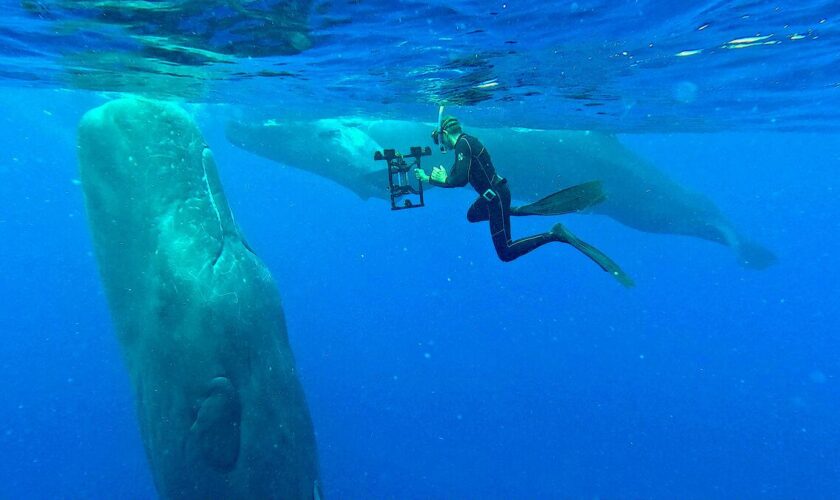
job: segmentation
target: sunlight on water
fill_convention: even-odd
[[[832,36],[838,32],[836,19],[813,13],[833,10],[824,0],[791,6],[742,2],[661,11],[653,0],[625,5],[573,2],[491,5],[467,0],[452,2],[449,7],[409,3],[371,2],[360,3],[260,2],[154,2],[66,1],[24,1],[21,9],[7,13],[12,31],[0,32],[6,47],[0,57],[0,78],[53,86],[136,93],[202,102],[265,105],[265,99],[303,113],[315,103],[327,114],[359,113],[387,117],[419,117],[421,110],[441,104],[473,107],[476,121],[502,114],[510,125],[630,131],[660,130],[785,129],[832,126],[826,101],[837,104],[836,50],[832,50]],[[682,82],[688,81],[700,88],[740,88],[738,96],[728,92],[688,92]],[[773,83],[797,73],[811,74],[810,78],[783,85]],[[814,94],[822,94],[822,104],[815,110]],[[725,107],[736,112],[723,116],[715,110]],[[691,111],[671,105],[692,103]]]

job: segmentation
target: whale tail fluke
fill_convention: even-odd
[[[775,254],[768,249],[756,243],[749,241],[744,241],[739,243],[736,247],[738,261],[741,266],[751,269],[758,270],[763,270],[775,264],[778,260]]]
[[[607,199],[603,192],[601,181],[591,181],[586,183],[569,187],[547,196],[535,202],[519,207],[511,207],[511,215],[559,215],[580,212]]]

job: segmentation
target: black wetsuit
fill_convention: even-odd
[[[512,241],[510,224],[511,208],[511,196],[506,180],[497,175],[488,152],[477,138],[462,133],[455,144],[455,162],[445,182],[429,181],[434,185],[442,187],[463,187],[469,182],[480,196],[470,207],[466,216],[470,222],[489,221],[492,240],[498,256],[502,261],[509,262],[547,243],[558,240],[548,232]]]

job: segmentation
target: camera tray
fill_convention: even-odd
[[[421,157],[431,155],[431,150],[428,146],[424,148],[416,146],[410,148],[410,154],[401,154],[392,149],[385,149],[381,152],[377,150],[374,155],[374,161],[386,160],[388,167],[388,179],[392,210],[397,210],[413,208],[425,207],[424,200],[423,182],[416,179],[412,182],[413,176],[408,175],[415,169],[420,168]]]

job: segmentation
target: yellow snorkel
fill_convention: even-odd
[[[446,148],[443,142],[441,137],[443,132],[442,123],[444,111],[444,107],[442,104],[439,108],[439,113],[438,117],[437,128],[433,131],[432,136],[433,141],[435,145],[439,145],[441,153],[446,153]]]

